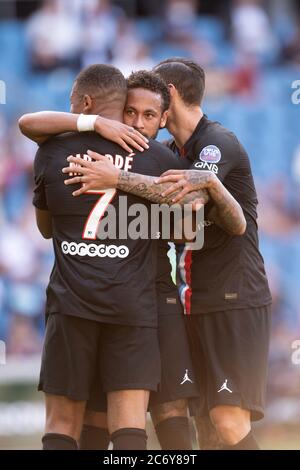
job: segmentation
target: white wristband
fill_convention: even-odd
[[[77,120],[77,126],[78,132],[93,131],[94,131],[95,122],[98,116],[99,115],[90,115],[80,114]]]

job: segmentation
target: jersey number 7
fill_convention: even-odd
[[[90,190],[85,193],[88,194],[97,194],[101,195],[99,200],[96,203],[89,214],[82,235],[82,239],[92,240],[96,239],[97,232],[99,224],[108,206],[114,197],[117,191],[113,188],[103,190]]]

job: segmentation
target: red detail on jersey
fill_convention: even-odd
[[[191,298],[192,294],[191,279],[191,275],[192,255],[192,250],[188,250],[185,257],[185,263],[186,281],[186,285],[188,286],[185,292],[185,305],[186,315],[190,315],[191,313]]]
[[[186,155],[186,151],[184,147],[183,147],[179,149],[180,157],[183,157],[183,159]]]

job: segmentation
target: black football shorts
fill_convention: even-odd
[[[102,390],[106,393],[112,391],[134,389],[150,390],[156,391],[161,377],[159,345],[156,328],[128,326],[102,323],[68,315],[50,314],[47,320],[39,384],[38,389],[50,394],[63,395],[75,400],[89,400],[91,387],[95,379],[95,373],[100,377]]]
[[[194,314],[186,317],[186,323],[196,375],[200,392],[200,398],[194,401],[191,407],[191,414],[200,416],[207,415],[211,409],[219,405],[227,405],[238,406],[251,412],[251,417],[253,421],[261,419],[264,415],[269,345],[271,322],[271,306],[266,306],[258,308],[244,309],[204,314]]]
[[[195,377],[185,324],[184,317],[182,313],[178,314],[159,314],[158,319],[158,335],[161,358],[161,381],[158,391],[150,393],[149,407],[173,401],[186,398],[198,397],[198,390]]]
[[[150,393],[149,409],[154,406],[186,398],[186,399],[198,397],[199,395],[192,362],[184,319],[181,311],[178,313],[159,314],[158,319],[158,336],[160,349],[161,367],[161,381],[158,391]],[[96,375],[92,386],[90,399],[87,404],[87,408],[93,411],[106,412],[107,406],[106,396],[101,388],[101,383]]]

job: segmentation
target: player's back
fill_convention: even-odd
[[[35,204],[39,208],[39,198],[46,204],[41,208],[48,209],[52,215],[55,262],[47,292],[47,313],[62,313],[111,323],[154,326],[157,320],[155,283],[156,269],[156,241],[149,239],[119,239],[118,234],[120,226],[119,221],[120,196],[123,196],[122,216],[126,216],[126,208],[138,203],[149,209],[151,205],[146,200],[111,189],[90,192],[78,197],[71,196],[77,186],[66,186],[63,180],[67,178],[62,173],[62,168],[66,166],[68,155],[79,155],[84,158],[88,149],[104,154],[111,155],[116,166],[133,172],[157,176],[167,169],[172,167],[173,155],[158,143],[152,142],[149,151],[129,155],[118,146],[92,133],[78,134],[71,133],[59,136],[48,141],[39,149],[35,162],[36,193]],[[109,203],[114,207],[116,214],[116,234],[106,239],[98,239],[99,221],[105,214]],[[126,232],[127,226],[121,229]]]

